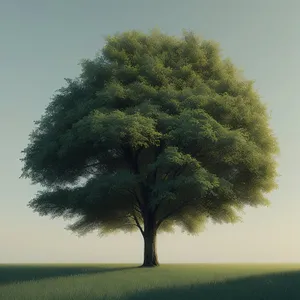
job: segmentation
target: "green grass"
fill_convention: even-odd
[[[220,300],[265,300],[269,299],[276,300],[282,299],[295,300],[300,299],[300,264],[207,264],[163,265],[159,268],[149,269],[144,269],[131,265],[116,265],[59,264],[55,265],[0,265],[0,300],[7,300],[81,300],[111,299],[134,300],[141,299],[166,300],[170,299],[191,300]]]

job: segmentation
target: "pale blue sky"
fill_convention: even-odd
[[[76,77],[80,71],[78,63],[81,58],[93,58],[95,54],[104,44],[104,36],[132,29],[147,31],[155,27],[160,28],[164,33],[180,35],[183,29],[190,29],[208,39],[219,41],[225,56],[229,56],[238,67],[244,70],[245,76],[256,81],[255,85],[272,114],[271,124],[277,134],[281,148],[279,189],[269,195],[273,206],[269,208],[247,209],[243,223],[232,225],[208,225],[205,232],[196,237],[186,236],[179,231],[174,235],[161,234],[158,239],[158,254],[161,262],[219,262],[300,261],[300,218],[299,185],[300,121],[299,117],[300,105],[298,95],[300,60],[300,2],[296,0],[187,0],[183,1],[173,0],[104,0],[0,0],[0,175],[1,179],[0,198],[0,263],[15,262],[141,262],[143,242],[139,233],[130,235],[120,234],[101,239],[94,234],[79,238],[64,229],[66,223],[61,220],[51,220],[33,213],[26,205],[38,189],[28,181],[19,179],[21,171],[20,152],[28,144],[28,136],[33,127],[33,121],[39,119],[54,92],[64,84],[64,77]]]

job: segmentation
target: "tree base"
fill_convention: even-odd
[[[161,264],[157,263],[144,263],[139,267],[142,268],[150,268],[157,267]]]
[[[148,268],[157,267],[160,265],[156,257],[156,256],[152,259],[148,259],[150,260],[145,259],[143,263],[140,267],[144,268]]]

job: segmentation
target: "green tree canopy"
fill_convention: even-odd
[[[222,59],[219,47],[215,42],[202,40],[190,32],[184,32],[182,39],[168,36],[156,31],[146,34],[134,30],[108,37],[102,52],[94,59],[82,61],[82,74],[74,80],[66,79],[67,85],[57,92],[31,134],[29,144],[24,151],[22,177],[30,178],[33,183],[42,185],[43,189],[30,201],[29,206],[42,215],[75,219],[69,228],[73,231],[83,234],[96,229],[102,234],[119,230],[126,231],[140,230],[144,239],[144,266],[158,265],[156,250],[156,235],[158,231],[172,231],[175,225],[192,234],[198,233],[208,219],[221,223],[233,223],[239,220],[238,212],[246,205],[255,206],[269,204],[265,194],[276,188],[276,155],[278,151],[277,143],[269,124],[269,119],[266,108],[253,88],[253,82],[245,80],[228,59]]]

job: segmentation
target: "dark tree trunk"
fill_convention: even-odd
[[[159,264],[157,256],[156,239],[157,235],[157,230],[156,225],[153,218],[149,216],[146,221],[145,223],[144,238],[144,261],[142,267],[152,267],[159,266]]]
[[[156,239],[156,232],[150,232],[147,234],[145,234],[144,239],[144,261],[142,266],[145,267],[152,267],[159,266],[158,258],[157,258]]]

